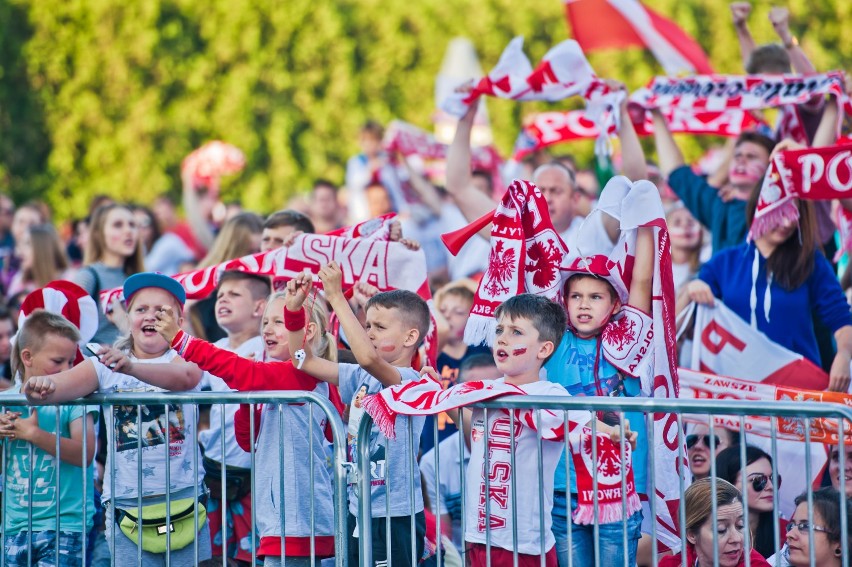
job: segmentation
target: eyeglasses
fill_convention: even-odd
[[[830,533],[830,530],[824,527],[815,525],[811,525],[806,519],[801,521],[797,522],[790,521],[786,526],[786,532],[789,533],[794,529],[792,528],[797,528],[801,534],[807,534],[810,528],[815,532]]]
[[[767,486],[772,484],[773,474],[767,475],[761,473],[757,473],[753,475],[750,475],[749,480],[754,491],[757,492],[763,492]],[[783,480],[778,474],[777,481],[779,489]]]
[[[698,435],[692,434],[686,436],[686,445],[687,449],[692,449],[700,440],[708,448],[712,447],[710,445],[711,435]],[[712,438],[714,443],[713,447],[719,448],[720,439],[717,435],[713,435]]]

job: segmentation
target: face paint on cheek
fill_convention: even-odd
[[[396,346],[392,345],[384,345],[379,347],[380,351],[389,353],[394,351]]]
[[[527,351],[527,347],[522,345],[521,346],[517,346],[513,347],[512,352],[513,356],[520,356],[526,353]]]

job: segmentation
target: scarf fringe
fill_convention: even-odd
[[[798,209],[791,196],[780,202],[773,208],[764,212],[760,216],[756,215],[752,223],[749,233],[749,240],[755,240],[787,221],[797,223],[799,222],[799,214]]]
[[[593,502],[587,503],[580,503],[572,515],[573,522],[580,525],[589,525],[593,523],[596,516],[600,524],[608,524],[622,521],[624,517],[622,511],[622,504],[619,500],[618,502],[599,503],[596,509]],[[627,515],[628,518],[641,508],[641,500],[637,493],[634,492],[629,494],[626,501]]]
[[[391,410],[386,401],[380,394],[373,394],[365,397],[362,401],[362,406],[366,412],[371,416],[383,435],[392,440],[396,438],[395,429],[395,423],[397,414]]]
[[[476,346],[485,343],[490,347],[493,343],[493,339],[496,329],[496,319],[493,317],[488,317],[481,315],[471,314],[466,324],[464,334],[464,342],[469,345]]]

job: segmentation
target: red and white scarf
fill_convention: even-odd
[[[489,257],[489,265],[479,284],[466,328],[464,339],[469,344],[490,343],[493,339],[495,326],[494,311],[502,302],[521,293],[532,293],[545,296],[557,302],[561,301],[562,279],[559,271],[567,252],[564,244],[551,222],[546,201],[536,186],[528,181],[514,180],[495,211],[450,236],[443,235],[444,242],[454,255],[467,239],[491,221],[491,251]]]
[[[798,222],[799,213],[794,199],[826,200],[848,198],[852,185],[852,148],[848,145],[837,145],[820,148],[809,148],[779,152],[775,154],[770,162],[770,167],[763,181],[753,221],[749,231],[749,239],[756,239],[779,225],[784,221]]]
[[[242,151],[230,144],[220,141],[213,141],[205,144],[188,155],[182,162],[182,172],[189,177],[196,188],[206,187],[214,191],[218,191],[219,178],[224,175],[236,173],[243,169],[245,165],[245,157]]]
[[[594,73],[577,42],[573,40],[565,40],[549,50],[534,70],[523,50],[523,37],[516,37],[511,41],[502,54],[496,66],[468,92],[457,91],[442,103],[442,109],[451,115],[462,116],[470,105],[482,96],[490,96],[521,101],[558,101],[574,96],[581,96],[587,100],[587,112],[602,133],[596,144],[596,152],[601,153],[606,151],[608,137],[617,134],[619,114],[616,110],[626,94],[622,92],[611,91]]]
[[[571,455],[574,462],[578,489],[578,507],[573,516],[575,523],[591,524],[596,516],[602,524],[622,520],[623,508],[621,484],[622,466],[625,474],[627,493],[624,499],[628,516],[639,510],[641,506],[635,487],[630,447],[626,445],[625,460],[621,461],[620,444],[613,442],[606,434],[598,433],[596,438],[597,462],[592,461],[592,442],[591,429],[585,425],[593,418],[589,411],[571,410],[568,414]],[[444,390],[439,382],[425,376],[421,380],[408,382],[384,389],[376,394],[368,396],[362,402],[365,411],[372,417],[382,433],[391,439],[395,438],[395,420],[397,415],[432,415],[503,396],[526,395],[520,387],[500,381],[477,381],[465,382]],[[564,441],[564,415],[562,411],[540,410],[537,424],[536,416],[537,410],[529,409],[512,409],[518,422],[535,429],[540,429],[543,441]],[[593,474],[597,476],[598,491],[597,508],[595,506]]]
[[[516,139],[513,157],[516,161],[523,159],[526,155],[552,145],[582,139],[597,138],[600,134],[599,128],[586,111],[580,110],[567,111],[541,112],[525,118],[525,125]],[[663,113],[671,132],[734,137],[745,131],[753,129],[763,123],[751,113],[740,109],[731,109],[719,112],[695,112],[679,108],[665,108]],[[647,136],[654,134],[650,113],[642,113],[645,120],[633,121],[633,125],[638,135]]]
[[[835,71],[829,73],[809,75],[755,75],[743,76],[721,75],[701,75],[681,78],[660,76],[654,78],[643,88],[631,94],[630,100],[647,109],[660,108],[681,108],[696,111],[723,111],[731,109],[754,110],[789,105],[805,104],[816,96],[832,94],[839,97],[843,96],[843,72]]]

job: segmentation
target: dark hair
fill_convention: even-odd
[[[296,230],[311,234],[315,232],[314,226],[309,217],[297,211],[290,209],[286,209],[271,214],[264,222],[262,228],[269,229],[291,226]]]
[[[746,467],[762,459],[766,459],[774,470],[772,457],[761,449],[750,444],[744,447],[746,459],[743,465],[740,459],[742,447],[738,446],[727,447],[716,456],[716,469],[717,477],[723,479],[740,488],[743,482]],[[759,512],[758,526],[754,534],[753,548],[766,558],[775,553],[774,544],[774,531],[777,526],[774,511]],[[741,482],[737,483],[737,475],[742,475]]]
[[[491,367],[497,367],[493,355],[489,352],[481,352],[470,355],[464,358],[463,359],[459,366],[457,376],[457,382],[462,382],[465,374],[469,371],[476,368]]]
[[[482,179],[485,181],[489,194],[493,193],[493,178],[491,173],[485,170],[479,169],[475,169],[471,172],[471,176]]]
[[[824,526],[827,530],[826,535],[831,543],[841,543],[841,511],[840,507],[841,495],[834,487],[824,487],[812,492],[812,500],[814,508],[814,512],[818,512],[822,518]],[[849,547],[843,555],[852,555],[852,521],[847,521],[847,544]],[[807,491],[794,498],[794,503],[797,508],[801,504],[807,504]],[[852,499],[845,499],[847,518],[852,518]]]
[[[512,297],[501,304],[495,311],[495,318],[507,317],[511,320],[522,319],[529,320],[538,332],[540,340],[544,342],[549,341],[554,344],[554,350],[558,347],[567,326],[567,318],[563,307],[543,296],[526,293]]]
[[[784,47],[776,43],[759,46],[753,50],[746,65],[746,70],[748,74],[756,74],[767,73],[772,74],[791,73],[791,61],[789,55]]]
[[[815,253],[817,249],[816,234],[816,223],[813,206],[809,200],[796,199],[799,215],[798,235],[794,233],[785,241],[776,247],[766,261],[767,273],[771,273],[777,284],[787,291],[791,291],[803,285],[813,272],[815,264]],[[746,212],[747,225],[751,226],[753,221],[762,182],[756,185],[747,203]]]
[[[615,301],[620,299],[617,292],[611,283],[606,279],[587,272],[580,272],[569,277],[564,286],[566,299],[571,290],[571,286],[573,282],[585,279],[591,279],[605,283],[610,294],[612,300]]]
[[[367,301],[364,308],[365,314],[371,307],[381,307],[387,309],[396,309],[405,323],[419,332],[419,338],[415,348],[422,343],[428,331],[431,319],[429,308],[426,302],[416,293],[406,290],[391,290],[376,294]]]
[[[311,192],[312,194],[320,188],[327,188],[331,190],[336,195],[338,192],[338,186],[327,179],[323,178],[318,178],[313,184]]]
[[[229,281],[237,281],[244,282],[254,300],[266,299],[271,294],[271,286],[269,277],[236,270],[230,270],[222,273],[217,284],[217,293],[222,284]]]
[[[756,131],[747,131],[741,133],[737,138],[735,145],[735,148],[744,143],[753,143],[762,147],[766,150],[768,155],[770,155],[774,149],[776,142],[772,139]]]
[[[367,133],[371,135],[380,140],[381,140],[384,134],[384,127],[377,121],[372,119],[368,119],[362,126],[359,132],[363,134]]]

